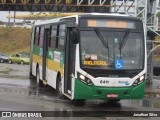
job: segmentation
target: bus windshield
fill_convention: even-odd
[[[81,63],[81,67],[85,68],[102,69],[115,70],[113,69],[128,70],[143,69],[144,59],[144,46],[143,35],[142,31],[125,30],[105,29],[106,30],[96,29],[89,30],[85,29],[87,30],[81,30],[80,33],[80,39]],[[116,61],[120,66],[121,67],[116,66]]]

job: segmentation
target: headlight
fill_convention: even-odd
[[[93,83],[90,79],[79,73],[78,74],[78,79],[82,82],[88,85],[93,85]]]
[[[85,80],[85,76],[80,74],[79,77],[81,80]]]
[[[144,75],[140,77],[140,81],[144,80]]]
[[[144,77],[145,78],[143,74],[141,77],[134,81],[133,85],[136,86],[144,81]]]

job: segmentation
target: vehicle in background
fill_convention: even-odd
[[[8,55],[4,53],[0,53],[0,62],[2,63],[7,62],[8,64]]]
[[[10,54],[9,61],[10,64],[14,63],[23,64],[21,65],[25,64],[29,64],[30,60],[28,56],[24,54],[12,54],[11,56]]]

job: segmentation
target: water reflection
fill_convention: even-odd
[[[67,101],[67,103],[72,104],[72,102],[66,99],[66,100],[59,99],[59,97],[57,95],[56,91],[52,88],[48,86],[45,86],[41,88],[37,87],[36,80],[34,80],[30,79],[29,96],[39,99],[50,100],[54,100],[54,102],[64,102],[65,100],[65,104]],[[118,110],[121,110],[122,109],[121,102],[119,103],[120,102],[113,103],[109,103],[104,101],[98,100],[90,100],[86,101],[86,102],[85,106],[91,108],[99,108],[103,109],[106,108],[110,109],[110,108]],[[160,101],[153,100],[152,98],[145,98],[142,100],[125,100],[125,104],[131,104],[131,105],[147,107],[152,108],[160,108]]]
[[[14,94],[24,95],[28,97],[28,96],[33,99],[37,99],[54,102],[55,103],[63,103],[63,105],[67,106],[71,106],[72,102],[70,100],[66,99],[63,100],[59,98],[55,90],[52,88],[48,86],[47,86],[40,88],[37,87],[36,80],[31,79],[29,80],[30,79],[26,80],[25,80],[23,84],[24,86],[24,83],[27,83],[26,87],[17,85],[0,84],[0,91],[1,93]],[[156,108],[160,109],[160,103],[159,98],[152,98],[146,97],[142,100],[122,100],[121,102],[117,103],[108,103],[101,100],[87,100],[85,106],[81,108],[86,109],[94,109],[96,108],[100,110],[108,109],[121,110],[125,109],[124,106],[128,105],[128,107],[129,109],[131,104],[132,105],[136,107],[141,107]],[[78,109],[73,107],[72,107],[72,109]],[[26,82],[28,81],[28,83]]]
[[[43,99],[41,98],[48,98],[46,97],[50,98],[48,97],[53,98],[57,98],[58,97],[56,91],[52,88],[49,86],[43,86],[41,87],[37,86],[36,80],[34,79],[30,79],[29,95],[29,96],[39,98]]]
[[[115,108],[120,109],[121,108],[121,104],[118,102],[109,102],[107,101],[105,102],[106,101],[102,102],[99,104],[99,107],[111,108],[114,109]]]
[[[139,106],[151,108],[160,108],[160,101],[156,99],[146,98],[145,98],[141,100],[129,100],[129,104]]]

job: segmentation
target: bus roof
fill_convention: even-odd
[[[101,16],[102,17],[106,16],[111,17],[119,17],[131,19],[140,20],[138,18],[134,17],[124,14],[110,13],[104,14],[106,13],[83,13],[81,14],[82,13],[79,14],[65,17],[61,17],[47,20],[39,21],[35,22],[35,26],[43,25],[53,23],[59,22],[61,20],[68,18],[76,18],[76,20],[79,16],[83,17],[87,17],[90,16],[91,17],[95,16],[100,17]]]

